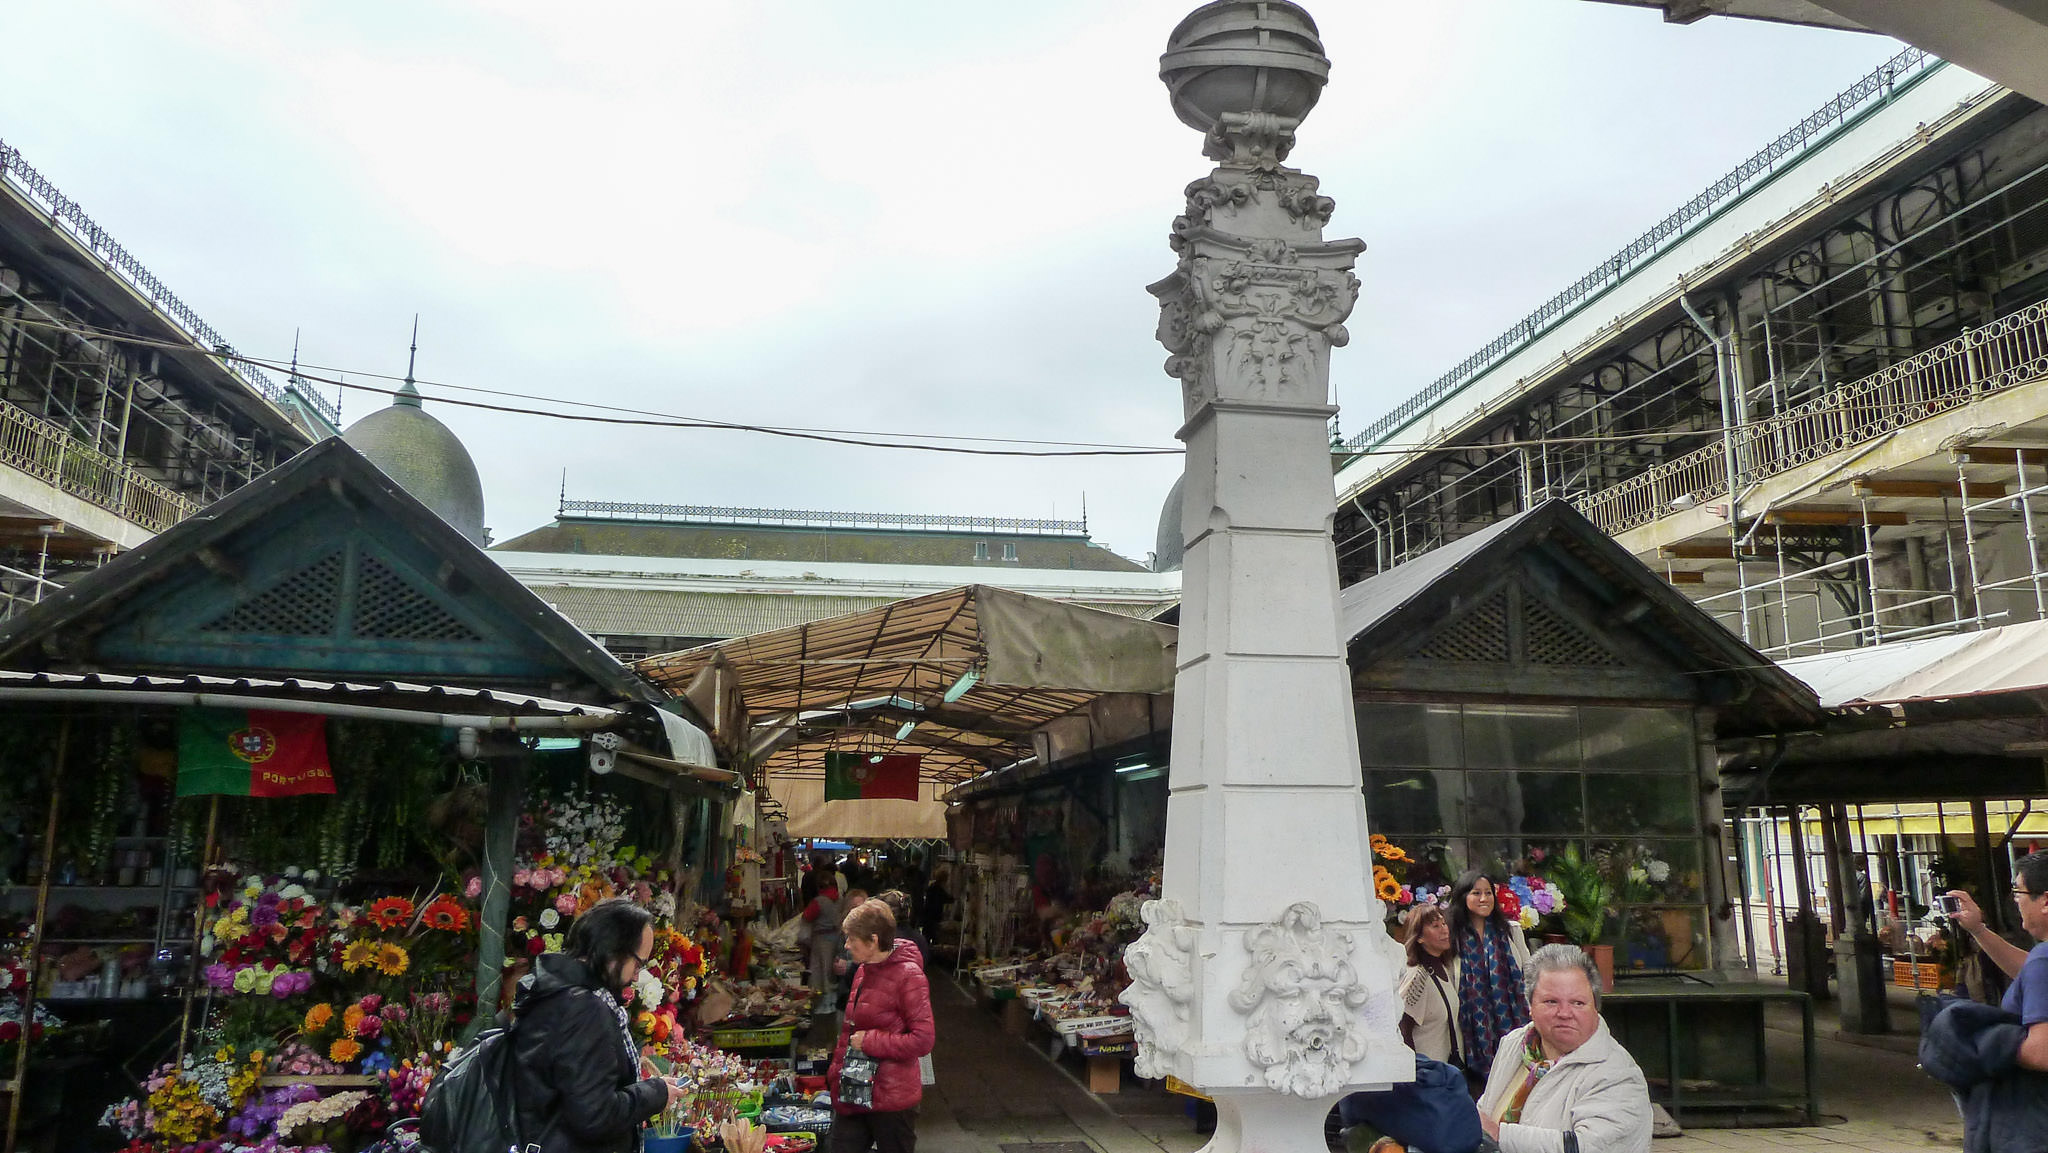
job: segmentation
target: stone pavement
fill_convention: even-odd
[[[918,1126],[921,1153],[1194,1153],[1208,1138],[1195,1133],[1185,1100],[1127,1078],[1124,1093],[1094,1095],[1081,1083],[1081,1065],[1072,1058],[1055,1063],[1024,1039],[1003,1033],[997,1017],[980,1009],[947,977],[935,972],[932,987],[938,1039],[935,1059],[937,1086],[928,1090]],[[1843,1042],[1832,1035],[1832,1005],[1823,1005],[1819,1019],[1820,1095],[1829,1124],[1810,1128],[1687,1129],[1686,1136],[1655,1141],[1652,1153],[1857,1149],[1880,1153],[1913,1153],[1961,1147],[1961,1125],[1946,1090],[1918,1071],[1904,1037],[1876,1045]],[[1768,1041],[1774,1068],[1796,1075],[1800,1045],[1795,1018],[1773,1019]],[[1066,1145],[1063,1149],[1017,1149],[1019,1145]]]

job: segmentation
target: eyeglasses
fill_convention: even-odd
[[[2028,898],[2043,895],[2041,894],[2022,889],[2014,888],[2012,894],[2016,900],[2023,900]]]
[[[651,963],[651,957],[635,953],[629,954],[643,969]]]

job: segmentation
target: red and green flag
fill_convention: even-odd
[[[877,756],[865,753],[829,752],[825,754],[825,800],[901,799],[915,801],[919,799],[920,754],[892,754]]]
[[[182,796],[218,794],[265,797],[335,793],[335,785],[328,757],[324,716],[260,710],[181,709],[176,794]]]

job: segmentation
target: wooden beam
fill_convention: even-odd
[[[1706,573],[1699,571],[1673,571],[1665,574],[1667,581],[1674,585],[1701,585],[1705,583]]]
[[[1813,526],[1858,526],[1866,524],[1880,526],[1902,526],[1909,523],[1909,515],[1902,511],[1817,508],[1778,509],[1765,515],[1766,524]]]
[[[2048,464],[2048,449],[1988,446],[1977,446],[1959,450],[1956,456],[1963,463],[2013,466],[2018,460],[2030,467],[2040,467]]]
[[[1918,499],[1922,498],[1933,499],[1958,498],[1962,496],[1961,485],[1955,482],[1864,479],[1854,482],[1853,489],[1858,496]],[[1971,497],[2003,497],[2007,486],[2001,482],[1971,482],[1969,486]]]
[[[1726,539],[1702,541],[1685,541],[1659,547],[1657,556],[1661,559],[1686,560],[1736,560],[1733,550],[1733,542]]]

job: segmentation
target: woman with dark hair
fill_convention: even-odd
[[[1464,1065],[1458,1025],[1458,959],[1453,947],[1449,922],[1443,910],[1432,903],[1417,906],[1408,916],[1406,947],[1408,965],[1397,988],[1404,1006],[1400,1026],[1403,1039],[1415,1052],[1460,1068]]]
[[[898,943],[912,945],[918,949],[922,968],[928,972],[931,959],[930,945],[922,933],[909,927],[911,923],[909,896],[901,890],[891,889],[879,893],[876,898],[889,906],[896,923],[895,938]]]
[[[932,1051],[935,1035],[929,989],[916,948],[897,942],[895,918],[885,903],[870,899],[848,913],[843,923],[844,936],[857,968],[845,1019],[826,1077],[833,1095],[835,1117],[829,1133],[830,1153],[864,1153],[874,1147],[882,1153],[914,1153],[916,1108],[923,1098],[919,1059]],[[868,1106],[849,1105],[843,1076],[849,1050],[854,1047],[877,1062]]]
[[[680,1098],[680,1088],[661,1078],[640,1079],[641,1062],[621,999],[649,959],[655,944],[651,913],[625,898],[600,901],[573,922],[561,952],[538,956],[533,973],[522,979],[514,1004],[513,1085],[521,1143],[542,1153],[628,1153],[638,1147],[639,1126]]]
[[[1498,906],[1494,879],[1477,869],[1462,873],[1450,892],[1448,906],[1458,965],[1458,1031],[1465,1069],[1482,1078],[1490,1072],[1501,1038],[1531,1021],[1522,976],[1530,955],[1521,928],[1507,919]]]

